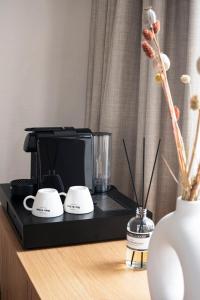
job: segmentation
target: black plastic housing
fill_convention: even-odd
[[[70,127],[37,127],[35,128],[28,128],[24,130],[30,133],[28,133],[25,139],[24,146],[24,151],[31,153],[31,178],[37,180],[38,188],[49,187],[56,188],[60,193],[64,190],[67,191],[70,186],[77,185],[82,185],[87,186],[92,193],[94,191],[93,182],[93,136],[91,130],[87,128],[77,129]]]

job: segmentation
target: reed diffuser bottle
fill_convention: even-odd
[[[139,207],[136,211],[136,216],[130,219],[127,225],[127,241],[126,260],[126,264],[128,268],[135,269],[145,269],[147,264],[148,252],[148,248],[151,235],[154,229],[154,222],[146,216],[147,210],[142,208],[143,207]]]
[[[154,173],[159,151],[160,145],[161,140],[159,140],[155,157],[152,170],[147,192],[146,197],[144,195],[144,191],[145,157],[145,136],[143,139],[143,151],[142,174],[142,188],[141,203],[139,203],[137,194],[131,169],[130,162],[124,138],[123,143],[127,161],[132,184],[133,193],[137,204],[136,216],[130,219],[127,225],[127,239],[126,260],[126,264],[128,268],[139,270],[145,269],[147,265],[148,252],[148,248],[151,236],[154,229],[154,223],[151,219],[147,217],[147,209],[146,209],[150,191]]]

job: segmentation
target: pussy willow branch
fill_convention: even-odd
[[[189,163],[188,172],[188,176],[190,176],[190,174],[192,167],[194,159],[196,152],[197,145],[199,136],[200,126],[200,109],[198,112],[198,118],[196,130],[195,135],[195,137],[192,149],[192,153],[191,158]]]

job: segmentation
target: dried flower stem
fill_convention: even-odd
[[[199,163],[197,174],[195,178],[193,185],[192,183],[192,188],[190,192],[190,195],[188,199],[189,201],[193,201],[196,200],[199,192],[200,186],[200,165]]]
[[[173,130],[177,151],[179,163],[181,174],[181,181],[184,189],[188,190],[190,186],[187,174],[186,161],[186,155],[182,136],[178,125],[173,102],[168,82],[166,71],[161,58],[161,54],[159,44],[154,33],[153,39],[155,43],[155,45],[157,49],[158,54],[160,63],[164,77],[164,79],[162,83],[162,86],[169,109],[171,117]]]
[[[198,141],[199,134],[200,128],[200,109],[198,112],[198,118],[196,130],[195,135],[195,137],[193,145],[191,158],[189,163],[188,172],[188,176],[190,176],[190,174],[192,167],[194,159],[196,153],[196,149]]]
[[[188,162],[189,158],[189,145],[186,145],[186,162]]]
[[[181,182],[183,186],[184,189],[188,189],[190,185],[189,185],[187,173],[186,164],[186,157],[185,150],[182,137],[180,131],[177,121],[174,109],[174,107],[170,91],[168,83],[166,76],[165,79],[162,83],[162,85],[165,96],[166,101],[167,101],[171,117],[173,130],[177,151],[179,163],[181,174]]]
[[[162,158],[168,169],[171,175],[176,183],[179,184],[178,180],[177,179],[172,170],[167,161],[164,157],[163,155]]]

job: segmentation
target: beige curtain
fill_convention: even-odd
[[[180,82],[179,77],[189,71],[194,76],[193,88],[197,87],[197,79],[195,68],[195,62],[200,53],[199,29],[200,9],[199,1],[179,0],[157,0],[153,1],[125,0],[93,0],[91,22],[90,47],[88,73],[87,99],[86,118],[85,125],[96,131],[105,131],[112,132],[113,151],[112,162],[112,182],[127,195],[132,196],[129,172],[122,144],[122,138],[126,141],[139,198],[141,198],[142,182],[142,145],[143,135],[146,139],[145,182],[145,194],[147,190],[158,140],[162,139],[161,149],[160,153],[165,157],[178,177],[178,168],[176,152],[168,112],[160,86],[154,82],[154,72],[152,66],[141,50],[142,11],[145,6],[152,5],[156,11],[161,23],[160,43],[164,52],[170,57],[171,67],[168,73],[171,90],[175,104],[179,106],[181,110],[180,126],[186,142],[191,132],[193,115],[189,119],[188,106],[188,92]],[[148,208],[152,210],[156,220],[174,209],[178,189],[176,184],[169,174],[162,160],[160,154],[148,202]]]

